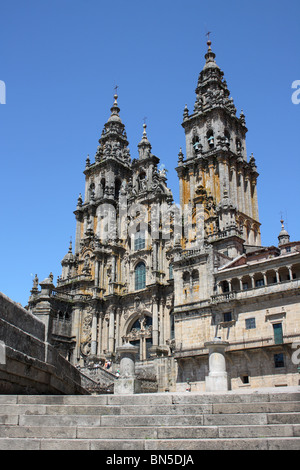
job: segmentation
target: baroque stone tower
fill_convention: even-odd
[[[206,62],[199,76],[196,91],[196,99],[193,114],[189,114],[187,106],[184,111],[183,126],[186,138],[186,160],[180,153],[177,171],[179,176],[180,190],[180,201],[181,207],[191,204],[194,215],[196,215],[196,206],[202,207],[204,220],[203,234],[209,242],[216,243],[220,238],[228,244],[231,238],[229,255],[233,255],[241,250],[241,239],[248,245],[260,246],[260,224],[258,218],[258,208],[256,187],[258,174],[253,155],[247,162],[246,143],[246,132],[245,117],[242,111],[238,118],[235,107],[222,72],[215,61],[215,55],[211,49],[211,42],[208,40],[208,50],[205,56]],[[188,239],[187,246],[191,247],[192,240]],[[198,223],[193,219],[194,224]]]

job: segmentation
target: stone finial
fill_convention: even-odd
[[[282,219],[280,220],[281,224],[281,230],[278,237],[279,243],[278,245],[280,246],[286,244],[290,242],[290,236],[286,229],[285,230],[284,224],[284,220]]]
[[[31,293],[37,292],[38,290],[39,280],[37,274],[35,274],[35,276],[33,280],[33,287],[31,291]]]
[[[186,103],[183,114],[183,119],[187,119],[189,116],[189,111],[187,105]]]
[[[180,150],[178,154],[178,163],[181,164],[182,164],[184,156],[183,151],[182,153],[182,149],[180,146]]]
[[[77,202],[77,207],[81,207],[83,202],[82,196],[80,192]]]

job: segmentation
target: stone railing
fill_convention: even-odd
[[[211,303],[216,304],[216,303],[227,302],[234,300],[236,297],[236,292],[232,291],[230,292],[228,292],[212,296],[211,297]]]

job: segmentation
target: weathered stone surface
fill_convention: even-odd
[[[35,316],[0,292],[0,340],[5,343],[5,363],[0,364],[0,393],[9,394],[59,393],[87,393],[81,384],[81,374],[72,364],[59,354],[57,350],[47,342],[44,324]]]
[[[300,418],[299,401],[292,400],[299,396],[292,391],[275,394],[282,399],[270,402],[270,394],[240,393],[235,402],[228,403],[228,398],[238,394],[232,392],[211,394],[218,403],[206,403],[207,394],[182,394],[182,401],[179,394],[168,394],[120,396],[31,396],[2,396],[0,407],[0,449],[107,450],[235,450],[273,449],[277,450],[300,449]],[[109,399],[121,399],[121,403],[112,405],[102,403]],[[252,396],[256,398],[252,404],[248,399]],[[180,404],[174,404],[175,398]],[[191,403],[192,398],[198,401]]]

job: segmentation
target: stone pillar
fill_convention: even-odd
[[[102,347],[102,324],[103,318],[101,310],[99,313],[98,324],[98,335],[97,350],[97,354],[99,357],[102,353],[103,348]]]
[[[124,394],[132,394],[140,392],[141,389],[140,384],[140,380],[136,379],[135,370],[135,357],[138,352],[138,348],[129,343],[127,343],[117,348],[117,351],[120,355],[120,377],[116,381],[114,387],[114,393],[123,395]]]
[[[152,334],[153,346],[158,346],[158,300],[157,296],[153,296],[153,314],[152,323],[153,321],[152,328]]]
[[[97,347],[97,314],[94,310],[92,318],[92,328],[91,345],[91,355],[96,355]]]
[[[225,349],[229,343],[218,338],[214,338],[214,340],[209,342],[205,342],[204,346],[209,349],[209,375],[205,378],[206,386],[206,391],[212,392],[217,391],[228,391],[228,379],[226,370]]]
[[[109,314],[109,325],[108,344],[108,349],[110,353],[113,353],[114,351],[115,337],[115,319],[114,310],[111,310]]]
[[[95,272],[94,283],[95,287],[98,287],[99,285],[99,262],[100,261],[96,260],[95,265]]]

